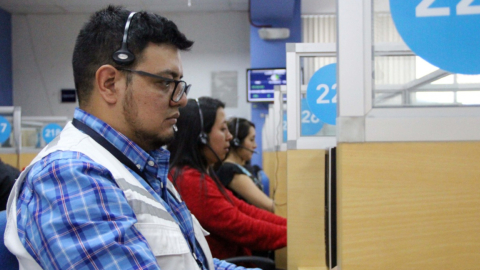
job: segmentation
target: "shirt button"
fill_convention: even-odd
[[[141,169],[141,165],[139,164],[136,165],[138,169]]]
[[[150,166],[154,166],[155,165],[153,161],[149,160],[151,161],[148,161],[148,165]]]

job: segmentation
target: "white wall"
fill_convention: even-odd
[[[60,89],[65,88],[74,88],[71,60],[75,39],[80,29],[89,18],[90,14],[74,14],[72,15],[12,15],[13,75],[13,92],[14,106],[22,106],[22,115],[29,116],[72,116],[76,104],[60,104]],[[250,31],[247,12],[213,12],[207,13],[201,12],[193,13],[187,13],[163,14],[168,18],[175,22],[183,33],[190,39],[196,41],[191,51],[182,53],[184,72],[184,79],[193,86],[189,97],[194,98],[211,94],[211,73],[218,71],[238,71],[238,109],[226,108],[227,116],[237,116],[250,118],[250,106],[246,101],[246,84],[245,73],[250,64],[249,41]]]

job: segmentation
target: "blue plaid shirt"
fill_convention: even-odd
[[[107,169],[79,152],[67,151],[58,151],[48,155],[34,165],[28,174],[22,187],[17,204],[18,231],[21,242],[33,258],[45,269],[159,269],[155,258],[142,234],[132,225],[136,223],[136,218],[121,189],[118,188],[112,175]],[[170,214],[178,223],[185,238],[192,246],[197,257],[203,264],[205,269],[207,264],[206,259],[199,245],[195,240],[191,215],[185,204],[176,200],[166,189],[169,159],[170,153],[163,148],[149,153],[99,119],[77,108],[73,117],[92,128],[126,155],[145,174],[150,185],[134,172],[132,173],[155,198],[164,205]],[[215,269],[220,270],[245,269],[214,258]]]

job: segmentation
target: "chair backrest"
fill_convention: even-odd
[[[7,221],[6,216],[6,211],[4,210],[5,211],[0,211],[0,261],[1,265],[0,267],[1,269],[10,270],[17,270],[19,269],[19,265],[16,257],[8,250],[4,244],[4,234],[6,226]]]
[[[263,170],[259,170],[257,174],[257,178],[262,182],[263,188],[263,192],[268,196],[270,196],[270,181],[268,177],[264,171]]]

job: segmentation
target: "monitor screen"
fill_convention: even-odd
[[[274,85],[286,85],[286,68],[267,68],[265,69],[247,69],[247,102],[274,102]]]

